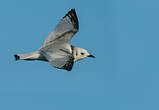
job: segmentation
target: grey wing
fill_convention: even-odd
[[[70,41],[73,35],[77,32],[78,32],[79,26],[78,20],[75,9],[71,9],[61,20],[57,25],[54,31],[50,33],[50,34],[46,39],[44,43],[43,47],[47,45],[48,45],[56,40],[57,40],[62,37],[66,37],[65,34],[71,34],[66,36],[69,38],[67,38],[67,42],[71,42]]]
[[[41,52],[41,53],[51,64],[53,66],[60,69],[64,69],[68,71],[71,71],[74,63],[74,59],[72,55],[73,54],[71,54],[65,50],[61,49],[55,49],[52,51],[48,51],[50,50],[44,51],[46,50],[42,51]]]

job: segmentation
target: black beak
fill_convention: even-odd
[[[91,55],[86,56],[88,57],[95,58],[95,56]]]

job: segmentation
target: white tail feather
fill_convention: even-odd
[[[37,60],[40,56],[41,55],[36,52],[32,52],[34,53],[22,54],[15,54],[14,56],[16,61],[17,60]]]

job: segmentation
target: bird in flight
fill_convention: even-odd
[[[14,54],[15,60],[29,60],[27,61],[34,60],[38,60],[50,62],[52,66],[60,69],[64,69],[71,72],[74,62],[78,61],[87,57],[91,57],[94,58],[96,57],[88,53],[88,51],[82,48],[76,47],[70,44],[70,42],[73,36],[78,32],[79,28],[79,24],[75,9],[71,9],[61,20],[56,26],[56,27],[53,32],[51,32],[47,38],[45,40],[43,45],[40,49],[36,51],[31,53],[21,54]]]

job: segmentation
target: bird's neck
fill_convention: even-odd
[[[78,51],[78,47],[72,46],[71,44],[72,54],[74,58],[74,62],[81,60],[81,58],[79,56],[80,53]]]

